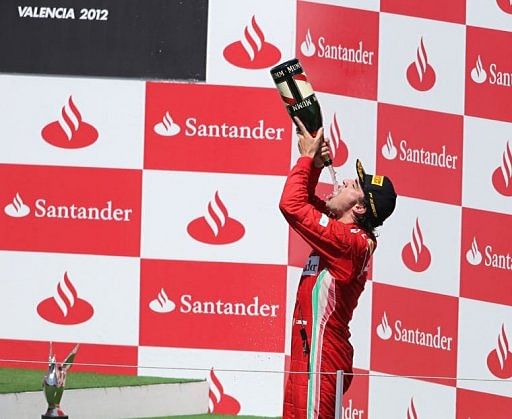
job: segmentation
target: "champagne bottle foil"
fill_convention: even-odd
[[[278,83],[285,79],[290,77],[296,74],[302,73],[304,72],[302,67],[297,58],[290,60],[277,65],[270,70],[272,77],[276,83]]]
[[[280,93],[282,100],[288,105],[292,105],[302,101],[314,93],[313,89],[307,78],[306,74],[297,59],[294,59],[283,63],[271,69],[271,74],[276,85]]]

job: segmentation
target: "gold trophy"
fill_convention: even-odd
[[[50,342],[49,360],[48,371],[43,380],[43,390],[48,406],[46,413],[42,415],[42,419],[59,418],[64,419],[68,419],[68,417],[60,407],[60,403],[64,390],[67,372],[71,367],[79,347],[77,343],[62,363],[58,363],[52,350],[52,343]]]

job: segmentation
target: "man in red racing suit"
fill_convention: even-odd
[[[344,374],[343,391],[347,390],[351,382],[353,349],[349,341],[349,323],[366,280],[368,262],[377,245],[373,229],[382,223],[394,210],[396,196],[392,185],[388,177],[367,175],[358,159],[357,164],[358,178],[344,180],[336,192],[325,201],[314,195],[323,163],[329,152],[320,129],[315,137],[311,136],[298,120],[301,131],[299,135],[299,148],[301,156],[287,178],[280,202],[280,209],[290,225],[313,249],[301,277],[297,293],[292,326],[291,369],[285,391],[283,419],[334,418],[335,410],[336,371],[341,370],[349,374]]]

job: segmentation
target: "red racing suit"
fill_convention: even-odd
[[[299,282],[292,326],[291,358],[290,373],[285,389],[283,419],[327,419],[334,418],[335,410],[336,370],[352,373],[353,348],[349,341],[350,334],[348,325],[366,281],[368,262],[376,245],[375,238],[359,228],[356,224],[345,224],[330,217],[324,201],[314,195],[321,170],[314,167],[312,157],[301,157],[291,171],[285,184],[280,203],[280,209],[290,225],[313,249]],[[351,383],[352,376],[344,374],[344,393]]]

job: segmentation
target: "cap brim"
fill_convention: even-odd
[[[363,189],[365,185],[366,173],[360,160],[358,158],[356,161],[356,171],[359,179],[359,183]]]

